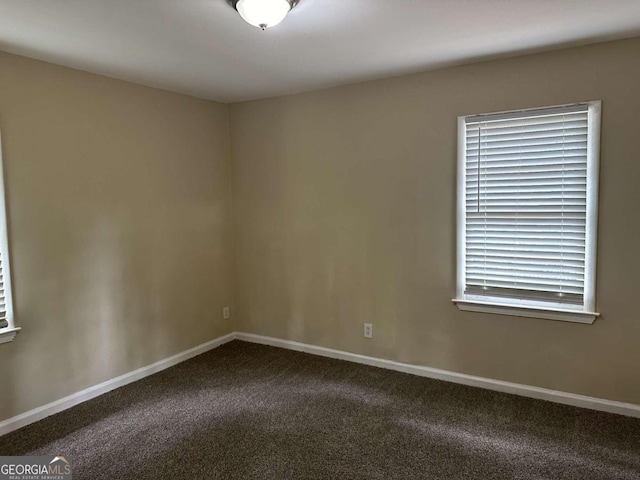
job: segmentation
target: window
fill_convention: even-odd
[[[598,315],[595,311],[595,282],[600,111],[600,101],[563,106],[493,114],[459,117],[458,220],[458,278],[456,304],[462,310],[592,323]]]
[[[0,137],[0,343],[12,341],[19,329],[15,327],[14,322],[13,315],[9,261],[6,213],[4,187],[2,156],[2,146]]]

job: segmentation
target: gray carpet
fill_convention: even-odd
[[[107,480],[124,479],[474,479],[577,480],[640,479],[640,420],[548,403],[280,349],[235,341],[170,369],[124,387],[0,438],[0,455],[53,454],[71,457],[75,479]]]

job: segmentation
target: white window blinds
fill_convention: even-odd
[[[7,300],[6,293],[4,285],[4,276],[3,272],[4,268],[3,261],[2,263],[3,257],[1,250],[0,252],[0,329],[8,327],[7,312]]]
[[[8,258],[6,238],[6,224],[4,210],[0,216],[0,305],[0,329],[13,327],[13,321],[11,291],[9,272]],[[0,208],[4,207],[4,202],[0,202]],[[0,174],[0,181],[3,179]],[[0,194],[2,193],[2,189],[0,189]]]
[[[498,114],[474,116],[464,118],[464,218],[463,270],[465,295],[506,298],[585,307],[585,286],[593,280],[590,273],[593,264],[590,231],[595,225],[588,215],[593,200],[590,196],[590,103],[562,107]]]
[[[16,331],[20,329],[15,327],[13,317],[10,270],[9,266],[8,243],[6,213],[5,202],[1,138],[0,140],[0,343],[4,343],[12,340]]]

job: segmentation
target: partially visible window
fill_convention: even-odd
[[[7,224],[5,200],[3,167],[2,156],[2,143],[0,137],[0,343],[12,341],[19,329],[15,327],[13,315],[11,287],[11,283],[8,246]]]
[[[563,106],[494,114],[459,117],[458,224],[458,282],[456,304],[463,310],[574,321],[592,323],[598,315],[595,311],[595,282],[600,111],[600,101]]]

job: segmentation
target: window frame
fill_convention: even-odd
[[[540,107],[474,115],[458,116],[457,191],[457,248],[456,253],[457,275],[456,297],[452,300],[460,310],[505,315],[546,319],[592,324],[599,315],[595,310],[596,302],[595,289],[596,281],[599,169],[602,101],[600,100],[545,107]],[[466,259],[466,124],[468,118],[480,118],[484,116],[527,114],[571,107],[580,105],[588,106],[587,169],[587,202],[586,207],[584,305],[573,306],[548,302],[519,299],[513,299],[465,294],[466,282],[465,273]]]
[[[12,286],[10,262],[8,242],[8,228],[4,178],[4,170],[2,140],[0,133],[0,253],[3,259],[2,266],[2,279],[4,283],[5,299],[5,304],[7,327],[0,328],[0,344],[11,342],[15,337],[20,328],[15,326],[13,304]]]

